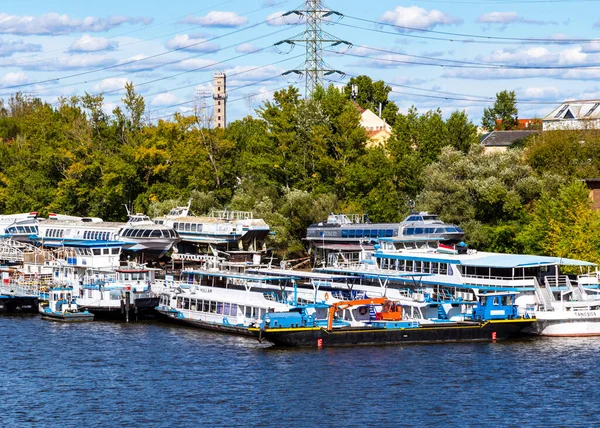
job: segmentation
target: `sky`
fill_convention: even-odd
[[[107,113],[122,103],[125,82],[133,82],[137,92],[145,97],[148,120],[170,119],[175,112],[188,112],[196,106],[210,114],[213,73],[226,72],[228,91],[228,122],[253,114],[275,91],[292,84],[304,92],[304,78],[289,70],[303,70],[305,60],[304,21],[297,13],[282,17],[283,12],[305,10],[305,2],[289,0],[207,0],[203,2],[130,0],[87,2],[79,0],[0,0],[0,98],[6,99],[18,91],[55,103],[61,97],[104,93]],[[323,43],[323,56],[327,69],[339,71],[326,77],[325,84],[343,85],[350,77],[364,74],[391,85],[391,97],[405,113],[413,105],[420,113],[440,108],[446,118],[454,110],[465,110],[475,125],[480,123],[483,108],[492,106],[497,92],[504,90],[516,91],[520,118],[543,117],[565,100],[600,98],[600,0],[423,0],[402,2],[397,0],[324,0],[325,8],[336,12],[322,22],[325,39],[346,43]]]

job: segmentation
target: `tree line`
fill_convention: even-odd
[[[595,131],[547,132],[504,153],[484,154],[476,128],[464,111],[454,111],[445,120],[440,109],[420,112],[414,106],[404,115],[388,97],[391,87],[365,76],[354,77],[342,91],[332,86],[317,89],[310,98],[303,99],[294,86],[278,91],[257,109],[256,114],[230,123],[225,130],[210,127],[211,117],[201,105],[187,114],[178,113],[168,120],[147,121],[145,101],[129,83],[121,105],[108,114],[101,94],[61,99],[56,105],[19,93],[0,103],[0,213],[37,211],[44,215],[53,212],[123,221],[126,215],[123,204],[155,217],[193,197],[192,210],[199,215],[214,209],[248,210],[265,219],[275,233],[268,244],[286,258],[304,252],[303,238],[309,223],[324,220],[330,212],[368,213],[371,221],[401,221],[409,211],[408,199],[416,200],[418,209],[437,213],[446,221],[459,223],[467,233],[467,243],[479,249],[559,255],[600,261],[600,247],[594,234],[599,215],[592,209],[583,178],[600,177],[600,139]],[[392,126],[392,135],[385,146],[370,145],[366,131],[360,125],[360,107],[380,111],[383,118]],[[352,93],[352,85],[358,86],[358,93]]]

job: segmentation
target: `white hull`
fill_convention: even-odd
[[[577,310],[575,311],[536,311],[536,315],[537,321],[534,327],[532,333],[543,336],[564,337],[593,336],[600,336],[600,310]]]

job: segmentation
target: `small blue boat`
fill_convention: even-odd
[[[94,315],[86,310],[84,311],[80,311],[75,299],[73,296],[73,288],[70,287],[51,288],[48,293],[48,300],[47,305],[44,304],[40,305],[40,312],[42,319],[63,322],[70,322],[93,321]]]

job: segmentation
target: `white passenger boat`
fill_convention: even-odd
[[[247,329],[252,325],[258,324],[266,313],[286,311],[294,306],[292,290],[286,291],[282,284],[294,279],[287,276],[270,276],[220,271],[183,271],[184,281],[172,283],[170,289],[162,292],[156,310],[168,320],[179,323],[204,329],[243,335],[254,335]]]
[[[519,292],[516,301],[522,314],[528,313],[540,319],[531,333],[549,335],[578,335],[593,334],[600,329],[600,320],[597,316],[600,302],[597,298],[599,285],[597,265],[585,261],[555,257],[478,252],[459,245],[454,250],[431,248],[426,245],[420,247],[403,245],[399,247],[396,241],[382,239],[373,252],[363,252],[361,263],[349,264],[329,258],[333,265],[316,271],[359,276],[365,278],[370,276],[413,273],[424,275],[411,287],[432,288],[442,287],[453,290],[455,298],[470,292],[482,294],[502,291]],[[579,275],[565,274],[560,270],[566,268],[579,270]],[[393,282],[407,286],[411,283],[399,276]]]
[[[261,249],[271,229],[262,219],[255,219],[252,212],[240,211],[215,210],[204,216],[195,216],[190,212],[191,199],[187,206],[174,208],[165,216],[153,219],[156,223],[170,226],[181,236],[182,242],[178,245],[180,254],[195,254],[197,248],[208,246],[215,251],[220,250],[224,251],[239,250],[257,251]]]

